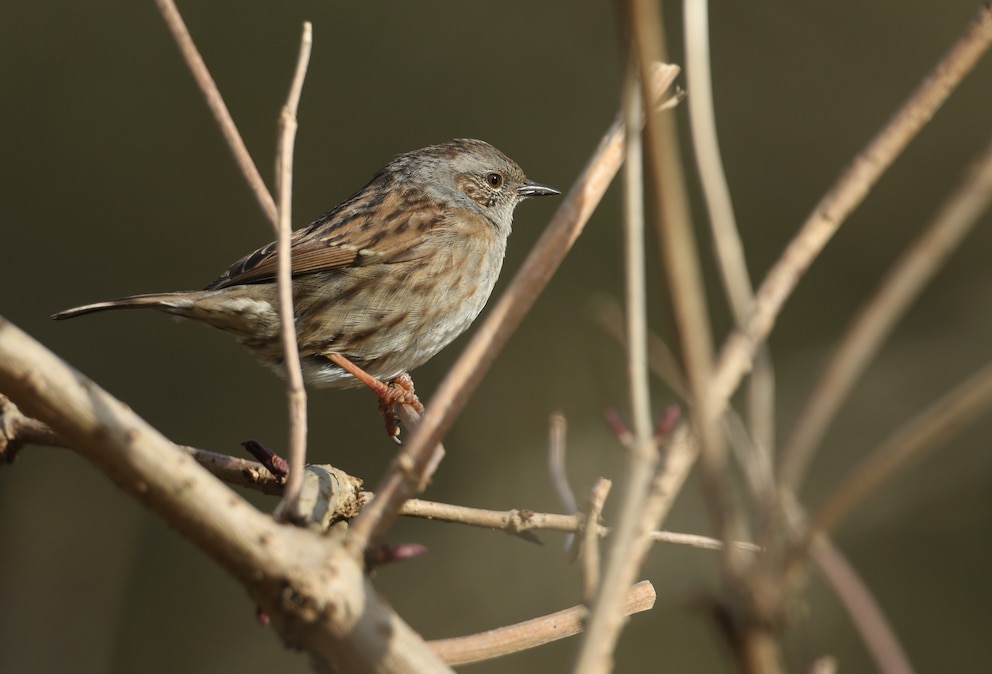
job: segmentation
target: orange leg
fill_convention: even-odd
[[[406,373],[397,376],[387,384],[375,378],[340,354],[327,354],[327,358],[353,376],[375,393],[379,400],[379,411],[383,415],[387,432],[397,443],[400,430],[399,423],[393,408],[394,404],[406,404],[412,406],[418,413],[423,414],[424,408],[414,390],[412,378]]]

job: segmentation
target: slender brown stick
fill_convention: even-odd
[[[451,425],[494,360],[560,264],[585,225],[620,166],[623,158],[623,127],[617,120],[610,128],[535,246],[499,301],[493,306],[458,360],[426,407],[426,412],[418,429],[413,433],[405,450],[414,470],[418,469]],[[349,532],[353,544],[363,548],[382,534],[392,522],[402,502],[412,494],[401,474],[392,469],[377,488],[377,497],[363,511]],[[673,80],[678,71],[671,67],[652,89],[651,101],[655,100]]]
[[[306,396],[299,359],[293,311],[290,252],[291,222],[292,161],[297,121],[296,114],[312,46],[312,25],[305,22],[297,65],[287,102],[281,114],[276,181],[280,200],[278,209],[244,143],[216,85],[196,47],[173,0],[156,0],[157,5],[209,107],[237,163],[263,211],[275,228],[278,242],[278,263],[277,276],[281,330],[286,368],[290,425],[289,450],[290,472],[283,503],[278,511],[291,512],[300,487],[305,457],[307,428],[306,411]]]
[[[487,660],[532,648],[580,633],[583,628],[583,622],[587,612],[585,606],[579,605],[543,617],[469,636],[432,641],[427,643],[447,664],[458,665]],[[628,589],[623,606],[624,615],[629,615],[653,608],[656,596],[654,589],[650,582],[642,581]]]
[[[912,674],[914,670],[890,626],[867,587],[854,569],[826,536],[819,536],[811,551],[811,557],[838,597],[858,631],[879,672],[883,674]]]
[[[598,528],[604,505],[612,486],[612,481],[601,477],[594,484],[588,500],[583,509],[583,526],[580,539],[577,543],[579,554],[580,572],[582,587],[582,602],[587,606],[591,604],[595,597],[599,587],[601,575],[601,570]]]
[[[747,270],[745,256],[721,159],[716,127],[712,88],[708,22],[708,3],[704,0],[684,1],[684,26],[686,49],[687,85],[692,94],[688,99],[691,135],[695,160],[709,217],[712,239],[724,288],[736,323],[743,326],[754,304],[753,286]],[[770,452],[774,446],[775,390],[774,372],[767,347],[758,350],[754,365],[754,373],[749,383],[748,408],[749,429],[758,458],[771,466]]]
[[[709,410],[709,400],[705,394],[710,384],[713,354],[713,344],[707,304],[680,157],[674,119],[672,115],[653,114],[648,117],[645,129],[648,160],[655,179],[654,202],[655,216],[668,290],[679,338],[684,369],[694,403],[690,409],[694,429],[701,447],[703,485],[710,513],[719,536],[727,542],[738,536],[740,529],[731,499],[733,492],[726,479],[726,447],[715,421],[719,412]],[[659,58],[663,51],[662,21],[657,0],[628,0],[624,5],[632,47],[640,69]],[[724,549],[729,556],[734,551],[728,546]]]
[[[279,204],[279,221],[276,226],[277,242],[277,276],[281,333],[287,377],[287,392],[289,412],[289,472],[284,495],[276,513],[293,513],[302,483],[306,456],[307,430],[307,399],[300,362],[296,328],[293,295],[291,250],[292,222],[291,216],[293,155],[297,128],[297,113],[312,46],[312,26],[310,22],[304,22],[297,64],[287,101],[280,116],[280,130],[277,157],[277,188]]]
[[[565,462],[566,450],[567,418],[560,412],[556,412],[551,415],[549,426],[549,447],[548,462],[549,475],[556,494],[565,512],[574,513],[577,509],[577,501],[568,479]]]
[[[721,349],[710,388],[711,403],[707,407],[715,413],[722,409],[753,362],[755,351],[770,332],[779,313],[801,277],[850,213],[860,204],[878,179],[936,112],[992,42],[992,5],[985,3],[964,33],[894,116],[845,170],[831,189],[821,200],[766,277],[757,292],[755,310],[747,323],[734,331]]]
[[[990,142],[957,189],[943,204],[928,226],[892,267],[874,294],[858,312],[824,368],[820,378],[797,420],[782,454],[780,475],[784,487],[794,490],[799,488],[808,466],[827,429],[850,392],[897,323],[987,210],[992,200],[992,142]]]
[[[611,635],[618,633],[625,620],[621,609],[624,593],[642,564],[642,556],[631,553],[642,530],[641,525],[644,507],[659,460],[659,456],[652,429],[647,364],[645,283],[643,237],[644,220],[643,203],[643,166],[641,137],[642,105],[637,65],[631,60],[624,85],[623,105],[626,129],[626,161],[624,169],[624,239],[627,317],[626,343],[628,355],[627,371],[634,427],[626,461],[624,490],[621,496],[617,523],[606,556],[606,562],[596,593],[591,602],[588,630],[580,645],[574,668],[575,673],[600,671],[605,655],[595,646],[610,643]]]
[[[627,374],[631,406],[633,438],[632,450],[646,455],[650,466],[658,454],[653,441],[650,391],[648,376],[646,335],[647,331],[646,286],[644,252],[644,183],[641,128],[642,124],[642,103],[638,78],[635,69],[629,68],[624,94],[625,128],[629,130],[625,137],[625,162],[623,168],[623,225],[626,317]],[[645,474],[653,472],[649,467]]]
[[[278,221],[278,214],[275,202],[251,157],[224,102],[219,90],[196,47],[182,18],[173,0],[156,0],[157,5],[185,60],[210,109],[233,156],[265,216],[275,225]]]
[[[869,455],[842,483],[816,512],[811,521],[810,536],[832,529],[839,521],[874,490],[897,471],[945,443],[992,407],[992,362],[967,380],[950,391],[898,430]]]

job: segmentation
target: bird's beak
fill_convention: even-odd
[[[526,178],[523,185],[517,188],[517,193],[522,197],[540,196],[559,195],[560,191],[549,186],[538,183]]]

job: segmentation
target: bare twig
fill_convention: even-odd
[[[547,616],[469,636],[428,642],[429,646],[448,664],[458,665],[487,660],[539,646],[559,639],[577,634],[582,631],[586,610],[585,606],[579,605]],[[626,616],[653,608],[656,596],[653,586],[647,581],[642,581],[628,589],[622,609]]]
[[[276,512],[284,516],[294,511],[303,481],[303,472],[306,460],[307,424],[307,401],[299,355],[293,297],[291,250],[292,223],[291,219],[293,159],[297,121],[297,113],[312,46],[312,24],[304,22],[299,57],[287,101],[280,116],[280,130],[277,157],[276,181],[279,207],[279,221],[276,226],[277,242],[277,277],[281,334],[287,377],[287,392],[289,411],[289,474],[283,499]]]
[[[556,412],[551,415],[549,426],[549,475],[555,492],[564,511],[571,513],[577,510],[577,501],[569,483],[565,464],[567,421],[565,416],[560,412]]]
[[[400,515],[450,522],[513,533],[531,529],[575,533],[583,531],[586,526],[585,519],[581,513],[571,514],[542,513],[529,510],[519,510],[495,511],[415,499],[409,499],[402,507]],[[723,546],[719,540],[705,536],[666,531],[653,531],[647,535],[652,541],[684,545],[703,549],[718,550]],[[734,542],[735,547],[743,551],[756,552],[759,548],[750,542]],[[601,538],[611,535],[611,528],[598,524],[595,529]]]
[[[61,446],[62,441],[52,429],[42,422],[24,415],[14,403],[4,395],[0,393],[0,463],[13,463],[21,447],[30,444],[48,446]]]
[[[642,122],[642,103],[638,78],[635,69],[630,67],[626,78],[623,104],[625,126],[628,131],[625,136],[625,162],[623,168],[623,226],[627,337],[627,375],[630,392],[633,438],[632,451],[642,453],[647,459],[648,466],[656,459],[657,451],[653,444],[650,393],[648,374],[646,341],[647,323],[644,248],[644,185],[641,126]],[[649,468],[645,474],[653,472]]]
[[[712,87],[708,22],[708,3],[704,0],[687,0],[683,5],[687,85],[692,94],[688,100],[690,127],[695,159],[706,205],[720,273],[736,325],[743,325],[754,305],[754,294],[735,217],[729,188],[721,161],[715,118]],[[754,449],[760,453],[759,459],[771,465],[770,452],[774,445],[774,373],[767,348],[760,348],[755,356],[754,373],[749,386],[749,429]]]
[[[634,428],[628,448],[624,490],[621,496],[616,528],[608,549],[605,569],[601,575],[596,569],[598,589],[591,601],[588,631],[581,643],[574,669],[576,673],[601,671],[610,651],[602,652],[601,645],[610,649],[625,620],[620,609],[624,592],[641,566],[642,556],[631,553],[642,530],[643,506],[659,461],[658,449],[653,436],[647,366],[645,280],[643,238],[644,221],[643,200],[643,164],[641,139],[642,105],[637,67],[633,60],[629,65],[624,87],[623,107],[626,127],[626,162],[624,172],[624,236],[627,318],[626,342],[628,357],[627,369]],[[646,546],[642,545],[641,552],[646,553]],[[591,589],[587,580],[585,590]]]
[[[205,65],[173,0],[156,0],[157,5],[209,107],[240,169],[265,216],[273,224],[278,223],[278,214],[275,202],[251,157],[224,102],[217,86]]]
[[[982,154],[968,172],[958,189],[945,201],[928,226],[892,267],[874,294],[861,308],[823,369],[821,376],[798,418],[783,451],[780,473],[783,487],[798,490],[808,466],[828,427],[855,384],[897,323],[987,209],[992,199],[992,141]]]
[[[415,466],[440,441],[509,337],[519,324],[555,271],[582,230],[620,166],[623,158],[623,125],[617,120],[610,128],[521,268],[497,303],[493,306],[454,366],[426,406],[426,412],[419,427],[412,435],[405,449]],[[362,513],[351,528],[352,545],[363,547],[380,536],[391,523],[403,501],[413,493],[395,471],[391,471],[377,489],[377,498]],[[677,74],[678,68],[668,67],[665,80],[658,83],[667,87]],[[659,86],[652,88],[651,100],[655,99],[665,90]]]
[[[725,541],[732,540],[742,528],[736,524],[737,516],[732,506],[733,491],[726,479],[726,447],[715,421],[720,412],[710,409],[710,400],[705,394],[710,385],[713,351],[713,343],[697,248],[692,228],[684,177],[677,149],[678,142],[672,115],[653,114],[648,117],[646,127],[648,158],[655,180],[655,217],[668,289],[679,337],[684,369],[694,403],[690,409],[694,429],[702,450],[702,473],[704,490],[716,530]],[[662,22],[657,0],[630,0],[624,4],[631,42],[640,69],[659,58],[663,51]],[[726,547],[725,565],[733,562],[732,547]]]
[[[708,1],[684,1],[683,13],[686,48],[685,59],[687,87],[691,94],[688,98],[688,107],[695,162],[697,166],[725,291],[736,320],[741,323],[754,302],[754,293],[747,269],[743,247],[736,222],[729,188],[723,168],[717,136],[711,76],[708,21]]]
[[[868,589],[854,569],[826,536],[819,536],[811,550],[812,558],[838,597],[861,636],[879,671],[884,674],[912,674],[913,668],[891,628]]]
[[[815,513],[811,521],[810,536],[832,529],[840,520],[874,490],[897,471],[918,460],[950,439],[992,408],[992,362],[950,391],[899,429],[870,454],[841,484]]]
[[[711,403],[708,407],[715,413],[722,409],[751,365],[756,350],[770,332],[778,314],[803,274],[850,213],[862,202],[871,188],[948,97],[992,42],[992,6],[985,3],[965,32],[893,117],[846,169],[831,189],[821,200],[766,277],[757,292],[755,311],[744,325],[735,330],[721,349],[710,388]]]
[[[647,336],[649,369],[679,398],[685,402],[690,402],[690,394],[676,357],[662,338],[650,330]],[[623,327],[626,319],[618,302],[613,297],[601,297],[596,299],[592,308],[594,316],[601,328],[621,345],[626,344],[626,333]]]
[[[279,120],[280,131],[277,158],[276,182],[279,199],[278,209],[246,147],[215,83],[200,55],[173,0],[156,0],[157,5],[209,107],[237,163],[263,211],[275,228],[277,237],[279,309],[284,356],[286,366],[290,428],[289,439],[290,474],[283,502],[276,512],[291,511],[300,488],[305,457],[307,428],[306,411],[306,396],[299,359],[293,307],[290,254],[292,181],[292,161],[297,122],[297,111],[312,45],[312,24],[304,23],[302,39],[295,73],[287,100]]]
[[[600,583],[601,573],[599,543],[600,537],[598,531],[603,508],[612,486],[612,482],[604,478],[598,478],[590,492],[590,496],[582,512],[584,523],[578,548],[582,587],[582,597],[584,605],[589,606],[596,595]]]

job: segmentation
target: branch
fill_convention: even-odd
[[[291,248],[292,225],[291,220],[293,155],[297,123],[297,111],[312,47],[312,25],[305,21],[296,70],[287,100],[280,117],[280,130],[277,157],[277,188],[279,203],[279,221],[276,226],[277,244],[277,277],[279,300],[280,329],[286,368],[290,428],[289,437],[289,473],[284,496],[276,512],[281,515],[291,512],[296,505],[303,479],[303,472],[306,460],[307,422],[307,400],[299,354],[294,311]]]
[[[819,536],[811,551],[812,558],[850,617],[879,671],[885,674],[912,674],[914,670],[890,626],[867,587],[854,569],[826,536]]]
[[[587,611],[585,606],[579,605],[542,617],[470,636],[431,641],[427,644],[448,664],[459,665],[486,660],[532,648],[580,633],[583,628]],[[624,615],[629,615],[652,608],[657,597],[651,582],[643,581],[628,589],[623,606]]]
[[[987,210],[992,199],[992,140],[975,162],[956,191],[946,200],[927,227],[893,265],[874,294],[861,308],[831,356],[795,424],[783,452],[780,472],[783,486],[794,491],[798,490],[807,468],[827,429],[850,392],[897,323]]]
[[[312,45],[312,24],[304,23],[297,66],[288,97],[279,120],[280,131],[277,152],[276,182],[279,204],[278,210],[243,141],[215,83],[200,55],[173,0],[156,0],[157,5],[212,113],[237,163],[262,209],[275,228],[277,243],[277,280],[281,333],[287,377],[287,392],[289,411],[289,442],[290,472],[283,503],[277,509],[277,514],[293,510],[302,480],[305,461],[307,428],[306,409],[306,395],[299,358],[295,327],[290,253],[293,150],[297,125],[297,111]]]
[[[755,297],[735,216],[729,188],[722,164],[716,126],[712,87],[708,17],[708,4],[706,0],[686,0],[683,5],[687,86],[692,95],[688,100],[690,127],[696,165],[708,214],[713,243],[724,289],[737,325],[744,325],[754,305]],[[759,459],[771,466],[770,452],[774,445],[774,373],[768,348],[760,348],[757,353],[749,389],[749,430]]]
[[[279,221],[276,205],[249,153],[225,104],[217,86],[205,65],[173,0],[156,0],[157,5],[169,29],[177,43],[182,55],[205,99],[236,162],[266,218],[275,225]]]
[[[841,484],[815,513],[812,519],[807,544],[820,532],[830,530],[851,510],[898,470],[920,459],[949,440],[992,408],[992,362],[967,380],[950,391],[899,429],[870,454]]]
[[[56,434],[132,496],[200,548],[244,585],[287,644],[307,651],[321,666],[347,672],[446,672],[450,671],[376,593],[365,577],[362,561],[345,551],[338,536],[318,536],[306,530],[278,524],[226,487],[128,408],[0,316],[0,388],[26,413],[49,425]]]
[[[770,332],[779,313],[801,277],[850,213],[862,202],[872,187],[971,70],[992,41],[992,6],[985,3],[965,32],[886,125],[853,161],[821,200],[768,274],[758,290],[755,310],[747,322],[734,331],[721,349],[709,391],[713,401],[709,408],[716,412],[724,407],[753,361],[756,350]]]

